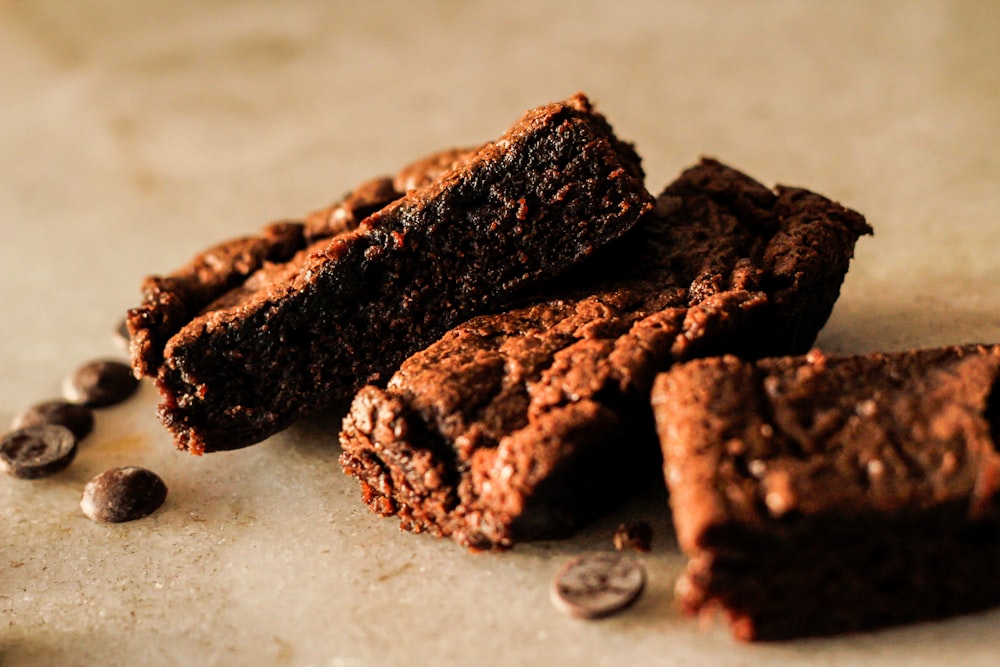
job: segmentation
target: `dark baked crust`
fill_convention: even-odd
[[[996,439],[1000,422],[1000,347],[973,346],[854,357],[826,357],[817,350],[804,357],[762,360],[755,365],[730,357],[696,361],[676,367],[656,380],[653,397],[678,541],[691,560],[676,589],[681,605],[690,614],[722,608],[731,621],[733,634],[741,640],[768,640],[846,632],[939,617],[1000,604],[1000,465]]]
[[[429,344],[451,326],[473,314],[499,306],[516,291],[557,274],[628,230],[652,208],[652,199],[644,187],[639,159],[630,145],[620,142],[583,95],[530,111],[507,133],[432,179],[400,179],[418,186],[348,230],[306,247],[285,264],[267,265],[185,323],[163,344],[162,361],[155,373],[163,399],[159,413],[180,447],[196,453],[247,446],[287,426],[301,414],[319,408],[389,374],[405,356]],[[136,339],[145,327],[149,309],[131,313],[130,326]],[[144,371],[145,345],[138,343],[136,367]]]
[[[655,374],[678,360],[725,352],[754,356],[807,350],[832,308],[858,236],[871,231],[860,215],[805,190],[780,187],[773,191],[715,160],[704,160],[668,187],[658,199],[657,210],[629,235],[563,281],[555,297],[504,313],[477,317],[449,331],[440,341],[406,360],[385,389],[366,387],[357,395],[341,435],[343,469],[360,480],[363,498],[376,513],[399,516],[402,528],[447,536],[473,548],[507,547],[519,540],[564,535],[660,467],[648,397]]]

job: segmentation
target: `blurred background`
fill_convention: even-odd
[[[492,3],[189,1],[172,2],[0,0],[0,196],[0,223],[9,235],[0,256],[3,283],[19,282],[27,298],[4,289],[0,308],[30,325],[34,304],[86,300],[122,307],[135,302],[135,282],[144,273],[170,270],[204,244],[320,207],[358,182],[430,151],[494,139],[527,108],[585,90],[622,135],[638,144],[653,192],[703,154],[715,155],[764,181],[806,185],[867,213],[878,235],[860,244],[858,270],[897,283],[901,266],[935,283],[947,279],[952,258],[975,274],[998,278],[993,260],[978,251],[1000,241],[1000,227],[988,213],[1000,207],[1000,7],[996,2],[733,1]],[[74,288],[52,302],[48,275],[24,275],[24,259],[44,245],[43,258]]]
[[[741,2],[736,0],[504,2],[346,2],[237,0],[150,2],[127,0],[0,0],[0,398],[0,422],[53,390],[62,374],[82,360],[109,353],[109,333],[126,308],[137,304],[142,276],[170,271],[205,246],[323,206],[360,182],[441,148],[479,143],[499,136],[526,109],[584,91],[642,156],[653,193],[702,155],[712,155],[766,182],[803,185],[865,213],[876,234],[861,240],[838,306],[819,343],[830,350],[848,352],[1000,339],[1000,3],[989,0],[878,0]],[[994,620],[933,641],[919,631],[886,651],[911,662],[988,655],[996,643],[957,649]],[[40,621],[26,619],[34,605],[0,584],[0,597],[18,610],[17,636],[38,636]],[[598,636],[550,631],[587,662]],[[655,631],[628,649],[635,658],[666,653]],[[229,620],[252,636],[264,618],[240,607]],[[863,639],[824,659],[849,664],[872,645]],[[59,552],[57,537],[22,535],[38,554]],[[404,550],[429,543],[380,527]],[[510,621],[498,616],[492,631],[499,642],[513,636]],[[153,396],[146,396],[140,423],[154,429]],[[682,655],[699,656],[705,642],[686,636]],[[761,664],[803,658],[794,653],[756,655]],[[178,612],[169,605],[149,617],[154,625]],[[467,555],[444,548],[456,569],[461,572]],[[736,651],[714,664],[743,664],[747,654]],[[289,555],[281,571],[310,569]],[[89,627],[82,617],[67,612],[71,627]],[[206,618],[204,644],[219,630]],[[286,654],[270,645],[267,664]],[[906,643],[923,648],[908,653],[891,653]],[[509,665],[525,657],[508,646]],[[271,577],[273,562],[252,572]],[[299,632],[316,631],[304,620]]]

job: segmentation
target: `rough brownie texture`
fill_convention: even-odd
[[[222,308],[226,302],[236,304],[248,294],[265,286],[268,275],[300,266],[311,253],[325,247],[331,238],[345,233],[357,227],[361,220],[402,196],[404,192],[395,188],[395,178],[375,178],[360,185],[336,203],[308,215],[304,220],[273,223],[264,228],[260,234],[233,239],[204,250],[187,264],[168,276],[150,276],[142,284],[143,304],[129,312],[126,322],[129,330],[133,367],[137,375],[155,377],[163,360],[163,351],[168,340],[194,318]],[[437,165],[448,158],[461,159],[462,153],[450,150],[413,163],[399,172],[414,178],[417,172],[428,168],[432,179],[444,170]]]
[[[653,398],[678,540],[691,561],[677,584],[677,595],[686,612],[710,614],[721,608],[730,621],[733,634],[741,640],[770,640],[856,631],[982,609],[1000,603],[1000,456],[996,450],[1000,428],[1000,347],[975,346],[856,357],[827,357],[815,350],[804,357],[763,360],[755,365],[730,356],[682,364],[656,379]]]
[[[582,94],[568,100],[529,111],[508,133],[429,179],[425,169],[372,185],[374,201],[398,196],[397,186],[409,191],[352,226],[336,213],[315,216],[294,233],[322,237],[284,262],[267,263],[277,243],[254,239],[268,250],[251,253],[256,272],[228,268],[206,282],[238,283],[220,296],[202,286],[201,267],[216,261],[200,257],[165,288],[156,279],[147,283],[146,304],[129,315],[136,369],[155,376],[163,398],[159,413],[180,447],[196,453],[247,446],[283,428],[302,414],[322,407],[390,374],[403,358],[433,341],[451,326],[473,314],[495,308],[521,289],[557,274],[631,228],[654,204],[643,184],[639,159],[631,146],[620,141]],[[204,304],[210,291],[216,300]]]
[[[753,356],[806,351],[831,311],[858,237],[871,231],[861,216],[821,196],[796,188],[769,189],[715,160],[705,160],[685,172],[658,197],[656,213],[643,220],[633,232],[561,282],[561,296],[498,314],[479,316],[449,331],[440,341],[405,361],[384,389],[366,386],[355,398],[341,435],[343,469],[360,480],[363,500],[380,515],[398,515],[403,528],[450,537],[472,548],[503,548],[522,540],[565,535],[659,469],[659,455],[648,398],[655,374],[678,360],[726,352]]]

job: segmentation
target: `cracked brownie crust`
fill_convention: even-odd
[[[158,286],[146,291],[148,305],[131,312],[129,321],[137,370],[153,373],[163,398],[159,413],[180,447],[195,453],[246,446],[287,426],[299,416],[387,376],[406,356],[430,343],[451,326],[473,314],[496,308],[519,290],[556,275],[631,228],[653,205],[643,185],[639,159],[631,146],[620,141],[582,94],[568,100],[529,111],[508,133],[429,180],[417,174],[401,175],[398,186],[412,189],[342,233],[335,212],[326,218],[333,228],[325,230],[321,216],[313,220],[321,235],[332,234],[277,265],[257,260],[257,273],[236,272],[231,281],[239,284],[198,311],[203,299],[174,299]],[[166,317],[174,300],[186,304],[180,317]],[[374,190],[397,194],[397,184],[380,184]],[[195,280],[179,283],[199,285],[198,269],[186,270]],[[309,234],[308,224],[296,233]]]
[[[815,350],[805,357],[769,359],[752,364],[730,356],[682,364],[657,379],[653,396],[673,514],[680,546],[691,559],[676,588],[682,607],[690,614],[723,610],[737,639],[770,640],[847,632],[940,617],[1000,604],[1000,429],[1000,347],[972,346],[854,357],[828,357]]]
[[[503,313],[476,317],[452,329],[438,342],[406,360],[384,389],[368,386],[357,394],[341,435],[343,469],[360,480],[363,500],[381,515],[397,515],[403,528],[452,538],[472,548],[505,548],[519,540],[565,535],[658,469],[658,455],[648,397],[655,374],[679,360],[732,351],[749,357],[806,350],[831,311],[858,237],[871,231],[860,215],[806,190],[780,187],[773,191],[715,160],[704,160],[668,187],[658,199],[656,213],[643,220],[629,235],[553,288],[548,299]]]

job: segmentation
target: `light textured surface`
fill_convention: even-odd
[[[418,3],[35,1],[0,0],[0,425],[30,403],[57,395],[62,377],[91,357],[118,355],[109,334],[124,309],[137,303],[139,279],[147,273],[168,271],[208,244],[320,207],[356,183],[441,147],[473,143],[497,136],[525,109],[584,90],[643,154],[653,191],[703,154],[711,154],[765,181],[805,185],[865,212],[877,233],[864,240],[821,345],[838,352],[1000,340],[1000,9],[996,2],[690,2]],[[306,423],[253,448],[196,459],[174,452],[154,416],[155,392],[147,385],[131,403],[102,413],[71,468],[43,482],[0,479],[0,665],[332,665],[445,664],[992,665],[1000,654],[1000,611],[862,636],[745,647],[676,613],[670,591],[683,563],[672,540],[662,492],[654,491],[570,541],[520,546],[505,554],[470,554],[450,543],[398,532],[395,522],[370,515],[336,464],[336,419]],[[586,548],[610,548],[613,529],[624,515],[654,520],[654,552],[645,558],[650,585],[636,606],[618,617],[590,623],[563,617],[548,602],[549,578],[568,557]],[[164,508],[141,522],[111,526],[93,524],[78,510],[80,492],[91,475],[130,463],[161,473],[171,490]]]

